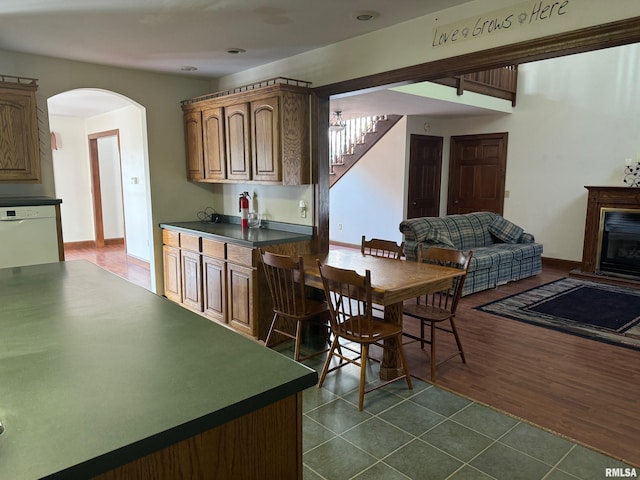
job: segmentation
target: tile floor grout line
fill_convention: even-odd
[[[357,473],[349,478],[349,480],[352,480],[356,478],[377,465],[381,464],[391,469],[400,475],[408,480],[415,480],[411,477],[406,475],[392,466],[388,464],[381,460],[377,460],[374,464],[368,467]]]
[[[542,480],[544,480],[551,474],[555,471],[558,471],[571,477],[577,480],[581,480],[571,473],[567,472],[558,466],[568,457],[571,452],[577,448],[577,443],[571,442],[572,443],[571,447],[553,466],[551,470],[544,476]]]
[[[460,467],[446,477],[444,480],[449,480],[453,478],[458,473],[463,469],[466,467],[468,467],[481,474],[484,476],[488,477],[489,480],[498,480],[497,478],[493,476],[488,473],[483,471],[472,465],[466,462],[464,462]]]

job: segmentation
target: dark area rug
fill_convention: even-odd
[[[640,290],[570,278],[565,278],[486,304],[476,307],[477,310],[507,318],[524,322],[633,349],[640,350]]]

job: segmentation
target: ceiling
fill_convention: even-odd
[[[0,48],[8,50],[109,65],[194,76],[219,77],[252,68],[464,3],[469,0],[143,0],[1,0],[0,5]],[[356,15],[370,11],[373,18],[367,21],[356,20]],[[245,53],[226,53],[230,49],[244,49]],[[189,73],[180,69],[188,66],[198,69]]]
[[[2,0],[0,7],[0,49],[115,66],[188,76],[212,78],[235,73],[461,4],[470,0],[322,0],[151,0]],[[331,104],[332,111],[338,109],[352,114],[447,114],[482,113],[476,107],[453,106],[447,102],[436,102],[425,99],[418,101],[410,95],[381,90],[361,96],[351,96],[340,99],[338,105]],[[128,105],[128,100],[94,90],[63,93],[49,101],[50,114],[86,117],[104,113]],[[362,22],[355,17],[362,13],[369,13],[373,18]],[[245,53],[229,54],[228,49],[243,49]],[[196,67],[194,71],[183,71],[184,67]]]

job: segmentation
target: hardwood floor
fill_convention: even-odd
[[[636,466],[640,465],[640,351],[615,346],[499,317],[478,311],[474,307],[487,303],[568,275],[567,271],[545,267],[541,275],[464,297],[458,307],[457,325],[468,362],[463,365],[458,356],[438,367],[435,384],[565,436]],[[406,346],[409,364],[412,374],[425,380],[429,378],[428,354],[415,343]],[[445,357],[455,346],[451,335],[442,332],[438,337],[439,357]]]
[[[568,271],[546,267],[541,275],[464,297],[458,309],[457,324],[467,359],[466,365],[455,357],[437,368],[436,381],[437,385],[562,435],[640,468],[640,352],[518,322],[478,311],[474,307],[568,275]],[[149,289],[149,270],[127,259],[121,246],[102,249],[88,249],[64,251],[68,260],[83,258]],[[420,350],[418,343],[405,346],[411,374],[428,382],[429,374],[428,354]],[[446,333],[438,337],[438,356],[446,356],[454,344]]]
[[[87,260],[133,283],[150,290],[150,274],[149,265],[142,261],[127,256],[123,245],[108,245],[102,248],[82,247],[65,247],[65,260],[78,260],[82,259]]]

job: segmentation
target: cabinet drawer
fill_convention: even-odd
[[[244,247],[232,244],[227,244],[227,260],[237,264],[249,266],[253,266],[253,248]]]
[[[171,230],[163,229],[162,232],[163,244],[170,246],[176,247],[180,247],[180,242],[179,233]]]
[[[195,252],[201,252],[201,237],[188,234],[184,233],[180,233],[180,247],[183,249]]]
[[[218,241],[205,238],[202,238],[202,253],[210,257],[222,259],[226,259],[226,243]]]

